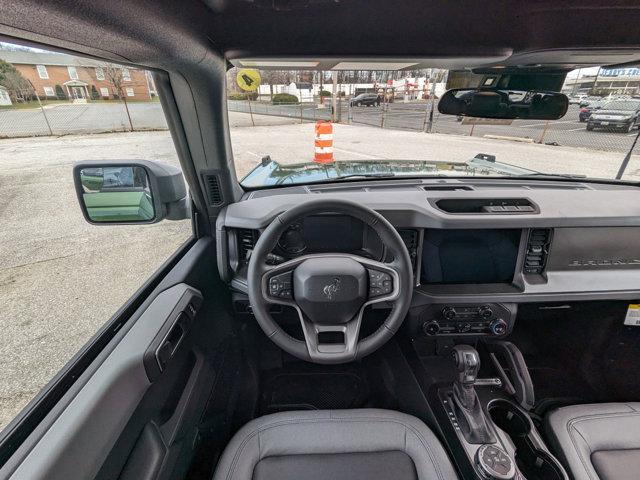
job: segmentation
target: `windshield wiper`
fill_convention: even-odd
[[[536,173],[531,173],[519,175],[516,177],[523,178],[532,177],[555,178],[583,179],[588,177],[587,175],[577,174],[567,174],[559,173],[555,174],[551,173],[535,172]]]
[[[378,173],[357,173],[341,175],[331,178],[332,180],[352,178],[387,178],[394,177],[396,174],[392,172],[382,172]]]

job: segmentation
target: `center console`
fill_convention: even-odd
[[[438,385],[432,390],[430,402],[439,425],[443,428],[445,438],[459,465],[463,465],[464,478],[475,478],[479,480],[569,480],[565,470],[549,451],[526,411],[533,405],[533,387],[521,354],[515,345],[502,341],[492,341],[483,346],[482,351],[489,360],[490,368],[484,368],[483,372],[494,374],[495,378],[480,378],[480,354],[472,346],[457,344],[452,349],[452,360],[456,373],[452,382]]]

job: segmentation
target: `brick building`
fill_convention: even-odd
[[[116,65],[85,58],[56,53],[18,50],[0,50],[0,59],[12,64],[25,78],[31,82],[39,96],[47,99],[66,98],[78,102],[84,102],[88,100],[115,99],[120,98],[115,83],[121,84],[121,95],[126,96],[128,100],[150,100],[157,94],[152,76],[144,70]],[[121,78],[120,82],[109,80],[115,77]]]

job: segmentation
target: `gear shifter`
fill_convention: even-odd
[[[464,437],[469,443],[478,444],[494,443],[495,439],[487,424],[485,416],[477,396],[474,385],[480,366],[479,354],[473,347],[466,345],[456,345],[453,350],[457,372],[457,377],[453,385],[453,403],[457,419]]]
[[[480,361],[477,351],[471,347],[466,345],[459,345],[454,348],[454,356],[458,373],[456,381],[454,383],[454,394],[460,402],[463,407],[467,409],[472,409],[477,399],[475,392],[474,384],[480,367]]]

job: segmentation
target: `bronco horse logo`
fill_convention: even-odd
[[[324,286],[323,291],[324,295],[326,296],[328,300],[332,300],[334,298],[335,294],[339,292],[341,282],[340,278],[335,277],[331,283]]]

